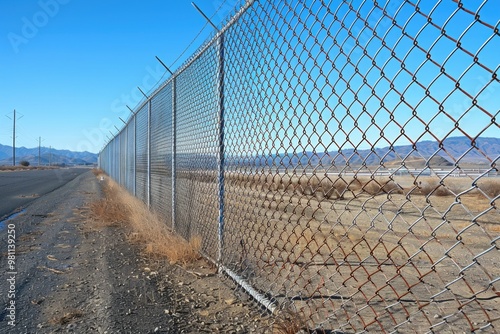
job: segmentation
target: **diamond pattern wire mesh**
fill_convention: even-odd
[[[127,188],[146,202],[151,191],[151,207],[162,214],[167,224],[174,218],[175,231],[187,239],[200,235],[203,254],[215,262],[245,290],[279,316],[292,310],[308,329],[337,330],[343,332],[496,332],[500,323],[500,216],[497,208],[500,191],[498,169],[499,123],[499,66],[496,51],[500,49],[499,19],[500,5],[497,1],[380,1],[357,0],[326,3],[322,1],[247,1],[235,16],[153,95],[150,135],[148,139],[148,101],[142,104],[121,135],[111,141],[100,154],[100,164],[113,178],[127,180]],[[151,162],[151,184],[148,190],[148,158]]]
[[[136,124],[136,154],[135,152],[136,160],[136,196],[144,202],[148,203],[148,195],[149,191],[148,186],[148,119],[148,104],[145,104],[137,113],[135,118]]]
[[[216,47],[211,46],[176,78],[177,129],[176,172],[176,229],[186,240],[198,236],[202,238],[202,249],[205,254],[213,259],[217,258],[217,219],[218,215],[217,156],[218,149],[217,132],[217,62],[218,56]]]
[[[172,148],[172,99],[171,95],[172,89],[169,84],[151,99],[151,204],[151,208],[156,211],[163,220],[167,221],[168,226],[171,226],[172,209],[172,162],[170,153]]]
[[[126,167],[124,168],[120,167],[119,174],[120,177],[119,180],[120,185],[124,187],[126,186],[126,176],[127,168],[126,170],[127,158],[128,155],[127,150],[127,133],[126,129],[123,129],[119,135],[119,146],[120,166]]]
[[[127,134],[127,146],[126,161],[126,165],[124,169],[126,169],[126,187],[129,192],[133,194],[135,193],[135,117],[132,117],[126,128]]]

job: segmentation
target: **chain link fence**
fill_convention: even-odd
[[[178,71],[137,107],[124,128],[100,152],[100,167],[157,212],[170,227],[186,239],[202,237],[202,253],[266,308],[281,318],[281,327],[344,332],[496,332],[500,326],[500,218],[498,207],[500,184],[497,165],[500,153],[498,54],[500,47],[499,23],[500,3],[495,0],[474,1],[456,0],[428,1],[391,0],[385,1],[354,0],[350,1],[245,1],[222,26]]]

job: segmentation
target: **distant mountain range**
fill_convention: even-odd
[[[339,168],[348,164],[352,166],[380,166],[382,162],[385,167],[396,167],[401,166],[403,159],[406,166],[416,168],[425,166],[428,160],[429,165],[445,167],[453,165],[458,161],[459,166],[480,166],[491,165],[493,161],[497,163],[500,156],[500,138],[477,138],[473,144],[469,138],[464,136],[447,138],[443,142],[431,141],[422,141],[412,145],[403,145],[399,146],[368,149],[342,149],[337,151],[323,152],[296,152],[292,154],[280,154],[266,157],[261,156],[256,159],[260,165],[280,165],[287,167],[300,165],[305,166],[314,166],[321,165],[325,167],[334,165]]]
[[[266,166],[282,166],[287,168],[298,165],[305,166],[315,166],[320,164],[324,167],[334,165],[340,168],[348,163],[352,166],[378,166],[382,163],[386,168],[396,168],[401,165],[403,160],[405,165],[409,167],[424,167],[427,163],[436,167],[453,166],[457,160],[460,166],[485,166],[498,161],[500,154],[500,138],[476,138],[473,147],[470,139],[466,137],[450,137],[440,143],[436,141],[422,141],[412,145],[403,145],[399,146],[357,150],[352,148],[326,152],[303,152],[287,153],[253,157],[237,158],[228,157],[227,162],[230,166],[234,161],[239,165]],[[67,150],[57,150],[43,147],[40,162],[44,166],[50,163],[71,165],[92,164],[97,163],[97,154],[86,152],[75,152]],[[38,165],[38,148],[29,148],[21,147],[16,149],[16,163],[26,159],[33,165]],[[0,165],[12,165],[12,147],[0,144]],[[216,169],[216,161],[214,156],[207,155],[202,158],[196,159],[202,169],[211,164]],[[180,164],[185,160],[186,168],[195,168],[193,159],[181,155],[177,158]]]
[[[40,160],[40,165],[48,165],[49,163],[53,165],[59,164],[72,165],[85,165],[97,163],[97,154],[86,152],[76,152],[65,150],[50,149],[46,147],[41,147],[40,152],[41,153]],[[23,160],[30,162],[31,165],[38,165],[38,158],[39,152],[38,148],[30,148],[20,147],[16,149],[16,164]],[[12,165],[12,147],[10,146],[0,144],[0,165]]]

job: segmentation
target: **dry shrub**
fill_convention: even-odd
[[[318,176],[314,175],[309,176],[304,174],[304,175],[299,176],[298,181],[298,187],[296,188],[298,193],[304,195],[314,195],[317,190],[320,183],[320,178],[319,180]]]
[[[361,184],[358,179],[336,177],[332,178],[329,176],[319,174],[307,175],[304,174],[299,176],[295,175],[283,175],[281,178],[281,185],[280,189],[284,189],[285,191],[289,191],[296,194],[309,196],[313,195],[318,199],[343,199],[347,192],[348,193],[361,188]]]
[[[338,178],[333,180],[328,177],[324,177],[320,182],[320,186],[316,188],[315,196],[320,199],[322,198],[329,199],[343,199],[345,193],[348,189],[348,183],[344,179]]]
[[[384,193],[393,194],[403,194],[404,192],[402,187],[397,183],[393,180],[387,180],[382,186],[382,190]]]
[[[386,193],[387,194],[403,194],[403,188],[397,183],[393,180],[389,178],[376,178],[372,179],[362,178],[357,179],[357,183],[353,185],[353,188],[356,189],[360,186],[360,190],[368,194],[373,195],[378,195]]]
[[[434,181],[429,181],[425,180],[423,181],[419,181],[418,179],[416,180],[415,180],[414,184],[417,188],[419,193],[422,195],[426,196],[433,192],[436,187],[436,182]]]
[[[422,195],[426,196],[430,195],[437,196],[454,196],[462,191],[460,185],[451,183],[452,182],[447,180],[448,184],[441,184],[439,180],[427,180],[423,181],[418,181],[417,187]]]
[[[436,185],[435,191],[432,194],[436,196],[453,196],[455,195],[452,189],[449,188],[444,185],[438,184],[440,185]]]
[[[248,188],[258,190],[262,190],[266,189],[266,185],[268,182],[269,176],[264,174],[259,173],[259,174],[238,174],[231,176],[231,180],[235,182],[239,185]]]
[[[94,202],[89,205],[90,213],[91,218],[96,222],[99,222],[107,226],[114,226],[128,221],[128,215],[127,208],[120,203],[116,201],[106,198]]]
[[[494,198],[500,195],[500,180],[498,180],[484,179],[479,186],[480,189],[487,195],[491,198]]]
[[[362,190],[368,194],[373,195],[377,195],[381,193],[382,191],[382,187],[377,181],[373,179],[374,180],[369,180],[368,182],[363,185]]]
[[[144,250],[146,254],[159,257],[166,257],[171,264],[181,263],[183,265],[194,262],[200,258],[199,250],[201,249],[201,237],[198,236],[194,237],[188,242],[179,236],[173,234],[169,231],[160,234],[154,237],[154,240],[143,240],[143,236],[139,234],[134,234],[130,239],[141,243],[146,242],[146,246]]]
[[[104,174],[104,171],[102,169],[98,168],[94,168],[93,167],[92,172],[95,176],[99,176]]]
[[[264,189],[267,190],[276,191],[283,188],[282,183],[282,176],[278,174],[270,174],[265,177],[265,182],[263,185]]]
[[[356,176],[354,176],[356,177],[343,179],[347,183],[347,187],[346,191],[349,191],[353,196],[355,199],[362,191],[363,193],[363,185],[368,181],[365,179],[361,179]]]
[[[105,226],[113,226],[129,222],[128,221],[130,212],[128,207],[127,207],[113,194],[113,186],[108,183],[106,183],[103,189],[104,198],[89,204],[90,218],[95,222]],[[92,171],[97,177],[103,174],[102,170],[93,169]]]
[[[247,188],[254,189],[260,191],[278,191],[282,190],[293,194],[307,196],[315,196],[318,200],[327,199],[343,199],[349,193],[356,197],[355,192],[364,192],[373,195],[378,195],[383,193],[400,194],[404,193],[402,186],[390,178],[382,178],[370,179],[372,178],[344,177],[334,176],[323,174],[307,174],[271,173],[267,174],[263,173],[249,174],[234,172],[228,172],[225,179],[230,183]]]
[[[284,309],[279,311],[274,320],[273,329],[273,334],[294,334],[298,333],[303,330],[307,330],[307,323],[304,316],[300,314],[288,307]]]

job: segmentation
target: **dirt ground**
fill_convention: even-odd
[[[101,196],[100,184],[93,174],[89,171],[57,190],[36,200],[21,214],[5,223],[7,228],[1,231],[2,277],[0,284],[2,306],[15,302],[15,312],[2,307],[0,314],[0,333],[214,333],[262,333],[270,331],[270,318],[243,293],[235,290],[231,281],[218,275],[215,268],[205,261],[201,260],[185,268],[141,255],[140,246],[131,244],[127,241],[128,230],[123,227],[104,227],[93,224],[86,218],[88,204]],[[8,264],[7,233],[15,230],[15,262]],[[15,295],[6,294],[13,282],[15,287]],[[16,272],[14,281],[7,281],[12,271]],[[10,325],[13,314],[15,327]],[[14,263],[14,270],[8,267]]]
[[[371,332],[388,332],[396,329],[401,332],[420,332],[434,330],[443,333],[476,330],[486,326],[484,332],[494,331],[500,318],[498,224],[500,220],[495,203],[478,193],[455,196],[432,196],[393,194],[326,199],[281,190],[268,192],[250,187],[229,186],[227,202],[226,254],[228,265],[240,270],[254,287],[271,295],[281,304],[291,300],[312,325],[350,333],[365,329]],[[13,223],[15,234],[15,298],[9,297],[8,247],[1,249],[2,258],[1,301],[4,306],[15,300],[15,327],[9,326],[11,312],[3,307],[0,314],[0,333],[236,333],[270,333],[274,321],[228,279],[218,275],[212,264],[201,260],[185,268],[142,255],[140,246],[129,243],[129,230],[125,227],[107,227],[88,220],[88,204],[102,197],[101,185],[90,171],[78,177],[63,187],[34,201],[23,213],[6,223],[6,228],[0,232],[3,246],[8,244],[8,226]],[[202,208],[213,207],[200,200],[189,210],[196,213]]]
[[[444,333],[475,331],[483,327],[486,333],[499,326],[500,294],[500,269],[498,240],[500,229],[500,216],[493,198],[476,190],[470,191],[472,179],[449,178],[444,183],[455,195],[383,193],[375,195],[363,193],[328,199],[282,189],[265,191],[270,187],[242,186],[243,182],[227,185],[226,218],[225,236],[227,245],[234,245],[232,249],[234,268],[245,262],[244,272],[253,286],[273,296],[281,303],[287,300],[294,300],[295,307],[314,323],[333,329],[339,329],[349,333],[367,330],[371,332],[406,332],[435,330]],[[409,179],[396,179],[408,189],[412,186]],[[486,180],[480,180],[480,187],[486,188]],[[422,183],[431,181],[422,177]]]

